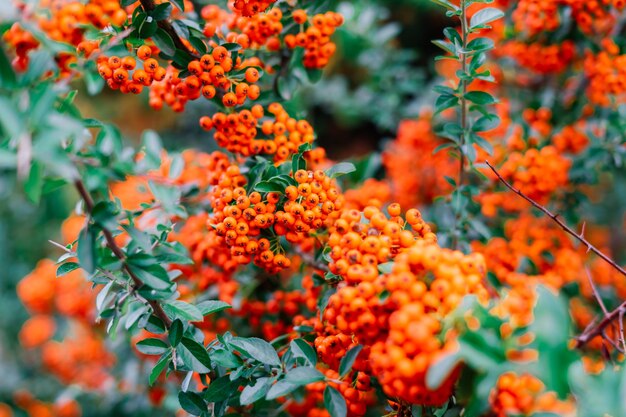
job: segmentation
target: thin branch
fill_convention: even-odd
[[[116,257],[122,262],[123,268],[133,282],[133,286],[138,289],[144,286],[143,282],[129,267],[126,261],[126,255],[117,244],[111,232],[107,229],[103,228],[102,231],[108,246]],[[85,204],[87,214],[91,213],[94,207],[94,203],[92,197],[85,187],[82,181],[78,180],[75,183],[76,188]],[[154,314],[164,322],[165,326],[169,329],[172,323],[171,319],[167,315],[159,303],[155,300],[147,300],[148,303],[153,310]]]
[[[554,214],[545,207],[535,201],[514,187],[502,177],[500,173],[487,161],[485,162],[503,184],[512,191],[527,201],[545,214],[562,228],[567,233],[579,241],[590,251],[594,253],[612,266],[613,268],[626,277],[626,271],[612,259],[589,242],[582,234],[577,233],[563,222],[559,218],[559,214]]]
[[[605,318],[609,314],[607,309],[598,291],[594,281],[588,268],[585,268],[586,273],[593,293],[604,314]]]
[[[303,251],[299,249],[294,250],[298,256],[302,259],[303,263],[318,270],[326,272],[331,272],[327,264],[319,261],[315,259],[314,255]]]
[[[545,207],[532,199],[506,181],[498,171],[487,161],[485,161],[487,165],[504,185],[509,189],[527,201],[533,206],[541,211],[556,223],[567,233],[585,246],[588,252],[591,251],[611,265],[615,270],[626,277],[626,271],[612,259],[589,242],[584,236],[584,227],[581,233],[577,233],[562,221],[560,220],[559,215],[553,213]],[[611,325],[616,320],[620,321],[619,325],[623,326],[622,320],[626,312],[626,300],[621,305],[611,312],[607,312],[603,303],[601,303],[605,316],[597,325],[588,327],[576,340],[576,347],[581,348],[591,340],[598,336],[603,336],[605,329]],[[599,300],[594,284],[591,286]],[[621,336],[623,339],[623,332]]]

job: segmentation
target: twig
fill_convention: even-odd
[[[559,215],[553,213],[545,207],[532,199],[506,181],[498,171],[487,161],[485,161],[487,165],[504,185],[509,189],[527,201],[533,206],[541,211],[561,227],[564,231],[587,247],[587,252],[591,251],[608,263],[617,271],[621,274],[626,277],[626,271],[612,259],[589,242],[584,236],[584,226],[581,234],[577,233],[562,221],[559,219]],[[626,301],[614,310],[609,313],[600,299],[600,304],[605,315],[604,317],[597,325],[588,327],[576,340],[576,347],[581,348],[595,337],[604,335],[605,329],[612,324],[615,320],[619,320],[620,330],[623,326],[622,320],[626,312]],[[592,288],[597,299],[599,299],[593,283]],[[623,340],[623,332],[621,332],[621,337]]]
[[[536,202],[514,187],[502,177],[500,173],[487,161],[485,161],[487,165],[504,185],[512,191],[527,201],[545,214],[561,227],[565,232],[569,234],[587,247],[588,251],[591,251],[611,265],[613,268],[626,277],[626,271],[613,260],[589,242],[582,234],[577,233],[563,222],[559,218],[559,214],[554,214],[545,207]]]
[[[144,286],[143,281],[135,275],[126,262],[126,255],[117,244],[111,232],[107,229],[103,228],[102,231],[108,246],[116,257],[121,261],[125,272],[127,273],[133,282],[135,288],[138,289]],[[81,180],[76,180],[75,186],[85,204],[87,214],[91,213],[94,207],[94,203],[92,197],[85,187]],[[154,314],[164,322],[165,326],[169,329],[172,323],[171,319],[167,315],[159,303],[155,300],[147,300],[148,303],[153,310]]]
[[[303,251],[299,249],[294,250],[298,256],[299,255],[305,264],[319,270],[326,272],[331,272],[327,264],[319,261],[315,259],[314,255]]]
[[[592,277],[588,268],[585,268],[586,273],[593,293],[604,314],[605,317],[609,314],[603,301],[599,294]]]

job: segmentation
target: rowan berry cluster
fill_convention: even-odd
[[[544,392],[545,388],[544,384],[537,378],[530,374],[523,374],[519,375],[512,372],[508,372],[501,375],[490,397],[491,406],[495,414],[499,417],[506,417],[512,415],[529,416],[539,413],[553,413],[560,416],[571,416],[575,415],[575,408],[572,402],[559,400],[555,392]]]
[[[14,393],[13,398],[16,405],[21,409],[30,417],[82,417],[82,409],[78,402],[71,398],[61,398],[53,403],[49,403],[36,399],[31,393],[21,390]],[[0,417],[13,417],[14,415],[9,407],[0,402]]]
[[[343,204],[343,197],[334,181],[321,170],[314,171],[298,170],[292,175],[298,185],[289,185],[285,190],[285,196],[287,200],[284,204],[283,209],[276,212],[276,222],[274,229],[277,235],[284,236],[291,244],[298,244],[302,242],[309,236],[309,232],[313,232],[326,225],[326,220],[336,217],[341,211]]]
[[[331,12],[315,15],[310,18],[305,10],[300,9],[293,12],[293,19],[297,25],[299,23],[301,29],[299,33],[295,35],[291,34],[286,35],[284,39],[285,44],[288,48],[293,49],[297,47],[301,47],[305,49],[303,60],[304,67],[317,69],[325,67],[335,52],[337,46],[329,39],[335,30],[343,24],[343,17],[339,14]]]
[[[589,80],[589,84],[587,88],[587,94],[591,102],[604,107],[615,106],[624,102],[626,95],[626,85],[623,80],[626,80],[626,55],[620,55],[617,47],[613,45],[604,45],[609,47],[597,54],[587,53],[584,63],[584,71],[586,76]]]
[[[535,42],[530,44],[525,42],[515,41],[507,43],[505,47],[506,53],[516,60],[519,65],[532,71],[539,74],[557,74],[562,72],[569,68],[572,62],[576,57],[576,48],[573,41],[566,40],[561,43],[548,45]]]
[[[215,129],[214,138],[218,145],[233,153],[244,156],[263,155],[272,155],[276,165],[286,161],[292,154],[296,153],[299,147],[306,143],[312,143],[314,139],[314,132],[308,121],[292,119],[279,103],[273,103],[268,106],[268,112],[273,115],[273,119],[264,119],[264,110],[262,106],[258,105],[253,106],[251,110],[242,110],[237,113],[226,114],[218,112],[211,117],[205,116],[200,119],[200,126],[207,131]]]
[[[234,0],[233,7],[236,12],[244,16],[253,16],[261,13],[265,11],[272,5],[277,1],[275,0]]]
[[[372,281],[378,277],[378,265],[390,261],[399,253],[412,246],[416,239],[422,239],[435,242],[436,237],[417,209],[411,209],[406,214],[406,226],[410,228],[405,230],[405,220],[400,216],[401,208],[399,204],[395,203],[387,207],[390,218],[378,209],[372,206],[366,207],[362,213],[357,210],[344,210],[329,230],[328,244],[331,248],[330,255],[332,261],[329,265],[330,271],[342,277],[350,284],[356,284],[362,281]]]
[[[445,149],[433,154],[434,149],[443,144],[443,140],[437,137],[434,132],[430,115],[425,114],[417,120],[406,120],[401,122],[398,128],[397,138],[389,143],[382,155],[384,164],[391,186],[393,200],[405,207],[412,207],[419,204],[431,202],[436,196],[445,194],[453,188],[445,179],[446,176],[453,176],[458,170],[458,161],[454,160],[449,150]]]

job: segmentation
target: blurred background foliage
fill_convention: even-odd
[[[430,40],[438,37],[447,23],[442,11],[427,0],[364,0],[359,2],[331,1],[331,7],[346,16],[346,23],[334,37],[338,47],[337,59],[326,69],[322,82],[302,87],[289,103],[290,111],[306,115],[316,128],[319,145],[326,148],[331,158],[340,159],[364,155],[381,148],[384,140],[393,137],[400,120],[417,116],[423,103],[425,86],[434,79],[433,57],[438,53]],[[62,386],[50,376],[42,375],[37,364],[37,359],[18,347],[18,331],[28,316],[25,309],[15,295],[17,282],[31,271],[40,259],[59,256],[58,250],[48,240],[60,240],[60,225],[71,211],[77,199],[72,190],[66,187],[63,192],[46,192],[38,206],[30,203],[12,173],[0,170],[0,302],[0,401],[11,402],[15,390],[26,388],[38,398],[52,400],[60,395],[74,396],[76,388]],[[216,148],[209,135],[198,126],[198,117],[213,111],[206,102],[193,102],[181,116],[166,108],[157,113],[149,108],[147,94],[136,97],[105,89],[96,97],[88,96],[84,83],[79,82],[73,87],[79,90],[76,103],[84,115],[115,124],[129,140],[139,142],[143,129],[154,129],[160,133],[167,149],[191,147],[203,150]],[[139,397],[131,403],[116,397],[116,390],[112,389],[106,398],[91,398],[90,403],[99,402],[98,410],[88,410],[85,415],[142,415],[140,410],[146,410],[145,397]],[[125,375],[138,374],[132,370],[124,370]]]

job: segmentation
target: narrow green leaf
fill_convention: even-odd
[[[203,320],[203,316],[201,312],[194,306],[185,302],[178,300],[173,301],[169,302],[163,304],[163,308],[168,315],[173,319],[179,319],[189,321],[194,321],[198,322]]]
[[[96,239],[95,232],[91,226],[87,224],[81,231],[78,238],[78,243],[77,254],[80,266],[83,269],[90,274],[95,272],[96,268],[96,247],[95,249]]]
[[[290,342],[290,347],[294,357],[299,358],[304,358],[309,362],[311,366],[316,366],[317,362],[317,355],[314,349],[308,342],[303,339],[295,339]]]
[[[168,334],[168,339],[173,347],[178,346],[182,338],[183,334],[183,324],[180,319],[175,319],[170,327]]]
[[[184,363],[191,369],[199,373],[210,373],[211,361],[208,352],[204,346],[191,338],[183,337],[181,343],[178,347],[183,354],[182,357]],[[191,357],[186,356],[187,352]]]
[[[206,315],[212,314],[228,309],[232,308],[232,306],[225,302],[217,300],[209,300],[198,303],[195,307],[200,311],[203,316],[208,316]]]
[[[244,355],[254,359],[264,364],[280,366],[281,362],[274,348],[266,341],[258,338],[250,337],[252,338],[234,337],[229,343],[230,346]]]
[[[66,262],[58,266],[56,273],[56,276],[59,277],[63,276],[79,268],[80,268],[79,264],[74,262]]]
[[[270,388],[269,378],[263,377],[256,380],[253,385],[249,385],[244,388],[241,394],[240,399],[240,404],[244,406],[249,405],[259,400],[265,396]]]
[[[323,395],[324,401],[324,406],[331,416],[332,417],[347,417],[347,407],[346,402],[341,393],[331,386],[327,386],[325,390]]]
[[[303,386],[315,382],[321,381],[325,378],[323,374],[315,368],[311,367],[304,366],[291,369],[287,372],[285,380],[297,386]]]
[[[293,391],[299,387],[299,385],[294,384],[286,380],[281,380],[271,386],[269,390],[266,395],[266,400],[273,400],[286,395]]]
[[[362,345],[357,345],[352,348],[346,352],[345,356],[341,359],[339,369],[339,373],[341,378],[347,375],[351,370],[354,363],[362,349]]]
[[[353,163],[345,162],[334,164],[326,173],[329,177],[334,178],[356,171],[356,168]]]
[[[149,385],[152,386],[156,380],[163,371],[168,365],[170,361],[172,352],[169,351],[163,354],[159,360],[155,365],[152,370],[149,376]]]
[[[203,413],[207,411],[207,405],[204,399],[199,395],[193,392],[185,392],[181,391],[178,395],[179,402],[183,410],[190,414],[195,416],[199,416]]]

